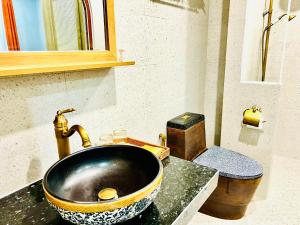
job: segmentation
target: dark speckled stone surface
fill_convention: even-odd
[[[180,218],[180,221],[184,221],[184,217],[193,199],[201,193],[205,187],[206,189],[208,184],[217,174],[217,170],[212,169],[173,157],[164,160],[164,177],[161,190],[154,202],[145,212],[133,219],[121,225],[172,225],[176,219]],[[48,205],[45,199],[41,184],[41,180],[0,200],[0,225],[72,225],[64,220]],[[186,224],[186,222],[180,224]]]

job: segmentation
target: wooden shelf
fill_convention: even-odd
[[[28,66],[22,65],[24,66],[18,66],[12,67],[14,66],[6,67],[0,67],[0,77],[12,76],[16,76],[32,74],[45,73],[53,72],[74,71],[86,70],[95,69],[108,68],[122,66],[128,66],[133,65],[136,63],[133,61],[127,61],[123,62],[115,61],[102,61],[100,62],[95,62],[73,63],[68,63],[52,65],[45,64],[37,66],[31,66],[33,65]]]

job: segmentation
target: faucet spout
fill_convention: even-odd
[[[71,137],[76,131],[79,134],[82,140],[82,145],[85,149],[86,148],[91,146],[91,143],[88,135],[86,131],[82,126],[78,125],[73,125],[68,131],[62,134],[62,136],[67,138]]]

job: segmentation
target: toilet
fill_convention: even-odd
[[[216,169],[219,171],[219,179],[217,187],[208,199],[200,209],[199,212],[215,217],[223,219],[235,220],[242,218],[245,214],[247,207],[251,200],[263,176],[263,168],[258,162],[246,156],[229,149],[216,146],[206,149],[205,130],[205,119],[204,115],[192,113],[185,113],[167,122],[167,144],[171,151],[171,155],[191,161],[198,164]]]
[[[242,218],[245,214],[247,207],[251,200],[260,182],[263,175],[263,168],[258,162],[246,156],[230,150],[215,146],[208,149],[194,160],[195,163],[217,169],[219,172],[219,179],[217,187],[208,199],[200,209],[200,212],[214,217],[233,220]]]

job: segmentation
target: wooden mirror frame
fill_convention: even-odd
[[[101,51],[77,51],[71,52],[56,51],[34,52],[19,52],[15,51],[9,52],[0,52],[0,76],[11,76],[31,74],[41,73],[56,72],[80,70],[103,68],[107,68],[116,66],[133,65],[135,61],[122,62],[118,62],[116,44],[115,22],[114,7],[114,0],[106,0],[106,17],[107,21],[105,21],[106,25],[106,44],[109,50]]]

